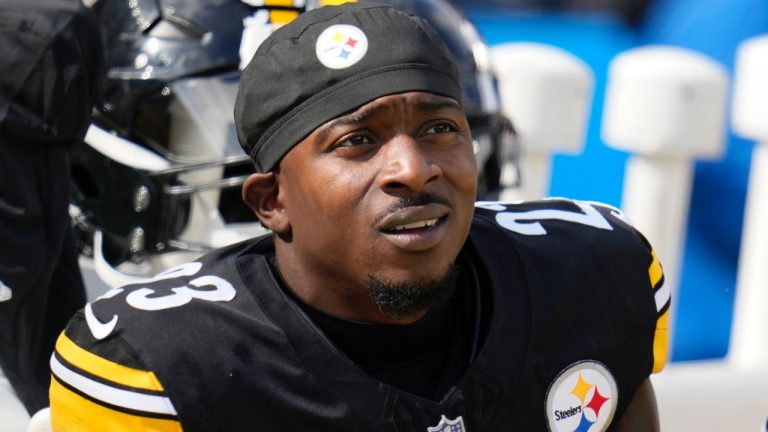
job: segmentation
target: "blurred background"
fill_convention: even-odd
[[[651,239],[663,261],[673,295],[672,334],[669,365],[664,373],[653,376],[664,431],[768,431],[768,319],[762,311],[768,307],[768,259],[761,247],[751,254],[753,265],[767,270],[752,271],[750,315],[735,334],[749,333],[734,346],[731,335],[735,316],[743,316],[743,301],[736,298],[740,260],[744,256],[742,240],[751,164],[757,147],[755,141],[736,136],[732,119],[732,101],[738,49],[745,40],[768,33],[768,0],[450,0],[474,24],[496,60],[503,47],[535,42],[537,49],[515,53],[519,58],[506,77],[496,64],[500,82],[517,82],[516,92],[501,93],[501,105],[519,104],[525,115],[509,115],[518,130],[522,149],[519,174],[541,177],[541,187],[526,197],[550,196],[604,202],[623,209]],[[230,100],[222,100],[221,130],[208,127],[217,106],[207,92],[214,83],[219,92],[233,95],[237,74],[209,82],[186,70],[175,83],[154,86],[160,114],[183,114],[176,138],[164,151],[135,152],[137,135],[115,127],[111,103],[101,105],[100,128],[91,131],[74,162],[104,164],[111,176],[91,186],[112,186],[136,192],[123,217],[86,218],[130,201],[129,193],[95,195],[78,203],[84,211],[72,213],[76,228],[84,233],[81,264],[91,300],[110,287],[129,282],[131,276],[120,272],[154,274],[188,252],[196,253],[264,232],[237,212],[224,212],[239,205],[238,178],[246,161],[228,130]],[[617,109],[604,110],[617,58],[643,47],[663,47],[685,49],[655,60],[660,73],[683,93],[670,105],[696,107],[696,90],[708,95],[710,79],[723,75],[724,95],[712,112],[723,124],[682,125],[684,140],[652,143],[656,132],[668,125],[650,124],[646,106],[623,105],[623,127],[636,118],[638,125],[613,130],[625,143],[606,142],[606,113]],[[697,130],[711,129],[717,152],[664,165],[670,147],[696,145]],[[756,105],[758,135],[768,142],[768,79],[757,79],[766,103]],[[115,89],[126,89],[118,80],[152,70],[131,51],[112,50],[132,61],[125,76],[117,75]],[[628,212],[626,180],[631,177],[635,183],[633,192],[651,191],[668,199],[645,196]],[[635,65],[622,71],[630,80],[659,79],[653,68],[643,70]],[[637,149],[646,146],[645,170],[657,178],[644,177],[634,164],[638,156],[617,148]],[[564,72],[581,93],[563,96],[557,73]],[[103,155],[92,157],[105,148],[126,149],[118,160],[105,161]],[[686,75],[683,66],[700,65],[703,58],[710,68],[699,76]],[[2,411],[16,401],[0,389],[0,418],[12,416]],[[168,45],[169,52],[192,53],[195,45]],[[14,412],[21,426],[4,430],[23,430],[27,415],[17,406]],[[149,192],[159,197],[152,212],[144,211]],[[652,83],[646,88],[663,99],[666,89]],[[768,246],[768,230],[761,228],[754,237]],[[205,133],[186,126],[199,118],[206,126]],[[535,157],[528,153],[537,146],[554,147]],[[655,219],[663,229],[646,231],[644,224]],[[768,78],[768,39],[762,65]],[[180,9],[196,7],[194,2],[175,2]],[[521,68],[532,72],[531,76],[510,75]],[[123,231],[117,237],[113,225],[110,250],[110,222]],[[254,6],[264,6],[263,0],[242,0]],[[310,5],[314,0],[294,0],[292,4]],[[678,115],[686,109],[672,106],[669,112]],[[126,2],[148,7],[158,2]],[[768,220],[768,195],[762,215]],[[541,128],[533,133],[525,129],[532,124]],[[211,157],[219,157],[224,163],[210,164]],[[128,102],[118,91],[114,101]],[[212,26],[222,25],[212,13]],[[676,64],[682,65],[679,76],[674,76]],[[762,159],[768,173],[768,152]],[[169,30],[157,25],[158,35]],[[218,145],[206,148],[208,138]],[[685,53],[696,53],[700,58],[686,57]],[[136,80],[141,86],[156,82]],[[569,142],[558,148],[558,138]],[[663,151],[647,150],[657,144]],[[240,42],[239,27],[233,41]],[[224,146],[234,143],[234,153]],[[214,187],[223,187],[220,198]],[[145,223],[153,229],[139,230]],[[768,191],[768,183],[757,188]]]
[[[492,47],[507,42],[534,41],[565,49],[587,63],[594,73],[594,95],[583,152],[576,155],[554,155],[549,195],[601,201],[620,206],[627,153],[607,147],[599,135],[609,63],[618,53],[640,46],[661,44],[687,48],[706,55],[723,65],[731,78],[738,45],[746,39],[768,31],[768,2],[759,0],[455,0]],[[753,142],[735,136],[728,124],[724,152],[719,160],[695,162],[692,193],[680,270],[679,293],[675,299],[677,310],[671,360],[678,361],[720,358],[726,355],[728,349],[744,210]]]
[[[673,313],[669,364],[664,372],[653,377],[663,431],[768,431],[768,329],[765,312],[768,305],[768,257],[765,249],[767,213],[752,212],[745,225],[745,207],[750,189],[750,205],[756,210],[756,196],[765,197],[768,179],[756,177],[768,168],[764,164],[750,176],[752,159],[767,161],[754,140],[741,138],[734,130],[734,98],[739,49],[746,40],[768,34],[768,2],[762,0],[453,0],[477,27],[493,51],[519,42],[534,42],[561,49],[586,64],[593,75],[593,92],[582,149],[578,151],[552,152],[550,178],[545,195],[606,202],[621,208],[630,215],[641,213],[645,223],[666,225],[666,238],[679,231],[677,262],[667,262],[672,272]],[[676,47],[704,56],[726,74],[727,86],[721,149],[719,155],[690,161],[689,191],[672,191],[670,201],[646,195],[646,206],[682,208],[644,208],[636,202],[632,213],[627,210],[625,182],[634,156],[607,143],[605,107],[616,57],[646,47]],[[752,123],[763,132],[757,134],[765,143],[768,117],[763,100],[768,96],[762,89],[741,87],[740,100],[747,96],[762,106]],[[664,176],[659,170],[655,180],[632,176],[636,193],[644,187],[663,195]],[[757,76],[768,77],[768,55],[762,50]],[[676,213],[685,215],[675,229],[664,215]],[[651,237],[664,264],[664,253],[657,248],[668,239]],[[655,73],[645,69],[626,79],[650,77]],[[673,66],[666,67],[667,79],[675,75]],[[751,229],[742,243],[744,226]],[[675,201],[685,201],[689,193],[691,206]],[[750,259],[739,261],[746,249]],[[737,286],[742,287],[740,298],[736,296]],[[633,114],[631,105],[623,114]],[[632,75],[631,67],[621,72]],[[520,169],[526,170],[525,156]]]

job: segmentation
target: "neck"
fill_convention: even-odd
[[[384,312],[374,301],[367,281],[353,281],[340,278],[337,271],[333,269],[317,272],[310,272],[303,266],[294,265],[298,260],[291,259],[290,252],[276,246],[276,258],[275,267],[285,286],[304,303],[330,316],[346,320],[365,323],[405,325],[413,323],[421,319],[429,312],[430,308],[404,314],[395,315]]]

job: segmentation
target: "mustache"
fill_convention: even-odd
[[[409,207],[426,205],[431,204],[439,204],[451,208],[453,208],[449,200],[443,197],[433,193],[426,192],[415,196],[403,197],[400,198],[385,209],[374,218],[374,226],[386,217],[401,210]]]

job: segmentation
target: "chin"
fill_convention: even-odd
[[[444,266],[442,271],[426,276],[411,275],[411,277],[387,278],[379,276],[369,275],[367,283],[370,297],[382,312],[394,318],[409,316],[428,311],[450,298],[456,290],[456,282],[458,270],[451,262],[448,266]]]

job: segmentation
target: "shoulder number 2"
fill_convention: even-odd
[[[525,235],[544,235],[548,233],[539,221],[544,220],[561,220],[585,225],[604,230],[614,230],[608,220],[589,203],[576,201],[571,202],[579,208],[581,212],[556,209],[543,209],[520,212],[502,211],[507,209],[502,204],[490,203],[483,203],[478,206],[493,210],[503,210],[496,214],[496,222],[508,230]],[[616,210],[612,212],[618,217],[623,219],[622,215]]]

